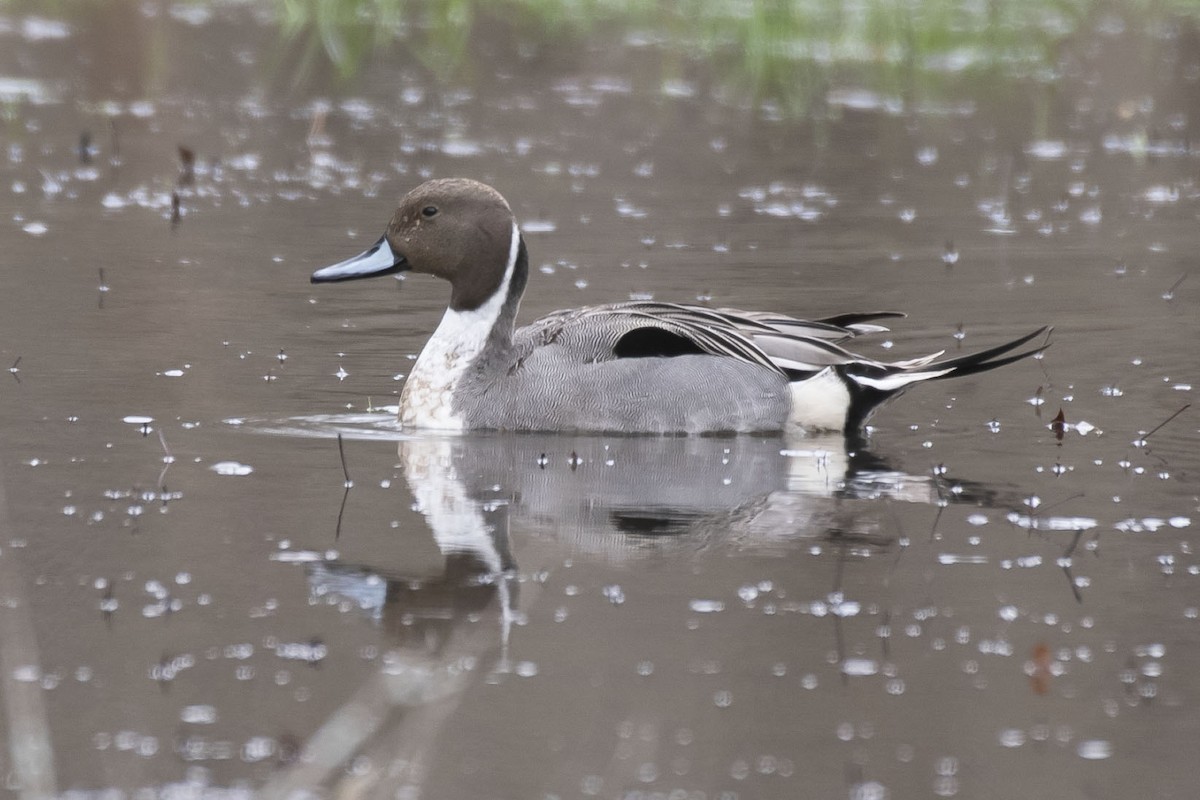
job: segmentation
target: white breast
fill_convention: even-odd
[[[454,394],[464,374],[485,346],[504,304],[517,258],[520,238],[519,230],[514,223],[509,257],[504,278],[494,294],[479,308],[467,311],[447,310],[440,324],[423,349],[407,379],[400,400],[399,420],[403,426],[439,429],[462,430],[465,422],[453,409]]]
[[[406,381],[400,400],[400,422],[407,427],[462,430],[464,421],[453,412],[453,394],[460,378],[480,348],[474,346],[471,327],[461,313],[448,310],[441,323],[422,351]]]

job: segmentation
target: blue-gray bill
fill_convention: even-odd
[[[313,283],[345,281],[398,273],[409,269],[405,257],[395,254],[384,235],[368,249],[362,253],[344,261],[320,269],[312,274],[311,279]]]

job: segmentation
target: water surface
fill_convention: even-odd
[[[82,797],[338,794],[436,798],[1185,797],[1194,792],[1200,568],[1194,549],[1200,434],[1194,407],[1145,437],[1194,398],[1197,367],[1196,27],[1185,17],[1141,20],[1089,14],[1019,59],[963,46],[867,59],[790,56],[757,84],[733,42],[690,54],[652,19],[555,30],[477,14],[459,51],[428,18],[382,48],[354,50],[342,73],[285,41],[273,6],[119,5],[60,19],[0,8],[0,94],[6,106],[0,158],[0,375],[2,648],[9,786]],[[396,430],[386,409],[446,303],[446,286],[427,276],[313,288],[307,275],[374,242],[401,194],[430,176],[487,180],[507,195],[524,227],[534,269],[521,318],[568,306],[640,296],[820,316],[855,310],[905,310],[911,316],[862,346],[881,359],[988,346],[1047,323],[1056,329],[1044,358],[910,393],[879,413],[864,449],[834,439],[415,436]],[[189,178],[178,147],[196,155]]]

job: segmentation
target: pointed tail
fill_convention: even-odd
[[[1009,364],[1041,352],[1050,345],[1049,336],[1054,329],[1050,326],[1045,326],[1008,343],[945,361],[934,363],[929,367],[939,369],[950,369],[947,373],[937,376],[933,379],[939,379],[964,376],[986,371]],[[1009,355],[1005,355],[1042,335],[1046,336],[1047,341],[1032,349]]]
[[[1048,325],[1006,343],[977,352],[945,360],[919,359],[893,364],[850,363],[838,366],[837,371],[849,389],[851,397],[845,427],[846,432],[857,431],[882,404],[904,392],[909,387],[920,382],[966,376],[994,369],[1040,353],[1050,344],[1048,338],[1053,329]],[[1044,334],[1048,340],[1035,347],[1017,352],[1013,352]]]

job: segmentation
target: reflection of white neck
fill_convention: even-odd
[[[453,464],[453,442],[443,439],[416,439],[400,443],[400,458],[405,467],[407,482],[416,502],[416,508],[426,519],[432,531],[435,542],[443,555],[458,554],[471,554],[484,565],[495,582],[500,603],[502,654],[502,663],[507,661],[507,647],[514,616],[508,576],[503,574],[504,566],[503,558],[497,546],[495,529],[485,521],[481,504],[471,499]]]
[[[499,317],[508,293],[519,251],[520,231],[514,222],[508,260],[503,278],[493,295],[479,308],[459,312],[448,307],[441,322],[423,349],[406,381],[400,400],[400,422],[405,426],[439,429],[462,430],[465,421],[453,410],[453,396],[459,381],[474,360],[483,350]]]
[[[442,439],[426,439],[401,443],[401,455],[405,465],[408,483],[416,502],[416,508],[427,520],[439,550],[444,554],[473,554],[493,573],[499,573],[504,567],[493,536],[494,530],[485,520],[480,504],[470,498],[454,467],[452,442]]]

